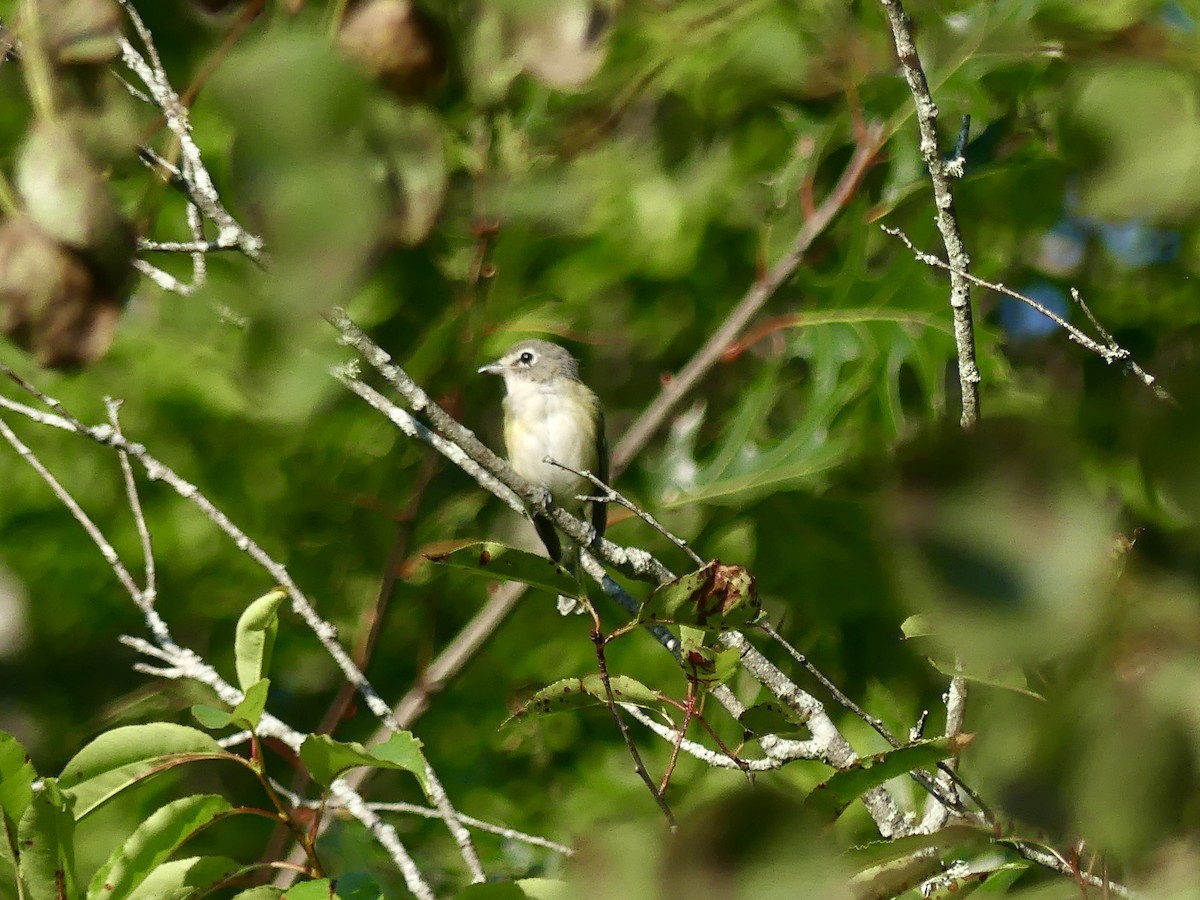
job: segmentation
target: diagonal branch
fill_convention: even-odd
[[[596,534],[595,528],[555,504],[547,491],[519,477],[510,466],[440,406],[399,366],[353,322],[343,309],[335,307],[326,313],[326,318],[340,332],[342,342],[355,350],[383,376],[403,397],[413,412],[426,418],[439,438],[455,446],[458,456],[465,454],[472,466],[482,468],[490,478],[483,486],[511,505],[511,493],[521,499],[522,512],[532,510],[550,519],[564,534],[581,547],[590,550],[619,572],[636,580],[659,585],[675,577],[663,564],[648,552],[632,547],[622,547]],[[505,491],[497,491],[492,481],[501,483]],[[461,465],[460,460],[447,453],[447,458]],[[472,471],[463,464],[464,471]]]
[[[654,400],[628,428],[612,452],[612,479],[623,470],[661,426],[671,411],[716,363],[772,295],[787,281],[800,265],[813,241],[826,230],[838,214],[853,198],[862,179],[873,162],[884,138],[883,127],[878,122],[865,129],[847,166],[826,199],[805,222],[787,253],[764,275],[751,286],[724,322],[661,391]]]

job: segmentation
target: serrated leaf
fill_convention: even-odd
[[[36,778],[36,772],[23,746],[13,737],[6,733],[0,732],[0,814],[14,829],[33,799],[33,783]]]
[[[233,807],[220,795],[193,795],[169,802],[155,811],[139,825],[125,842],[115,850],[95,874],[88,888],[87,900],[125,900],[140,885],[183,843],[218,818],[230,813]]]
[[[161,722],[120,727],[103,733],[86,746],[68,762],[58,780],[60,787],[75,799],[74,812],[76,819],[81,819],[117,794],[146,777],[176,765],[198,760],[235,758],[221,747],[214,738],[202,731],[186,726]]]
[[[801,714],[779,702],[771,701],[758,704],[743,711],[737,720],[745,730],[760,736],[770,734],[785,734],[797,731],[803,728],[809,717]]]
[[[128,900],[190,900],[201,895],[203,889],[210,888],[227,879],[244,868],[242,864],[228,857],[210,856],[169,860],[157,866],[135,890],[128,895]]]
[[[235,661],[240,690],[244,692],[265,678],[269,670],[271,656],[278,629],[278,609],[288,595],[285,589],[277,587],[249,605],[239,618],[235,635]]]
[[[579,586],[574,579],[552,561],[547,558],[497,542],[475,542],[449,552],[425,557],[434,563],[463,571],[492,580],[515,581],[554,595],[573,595],[578,592]]]
[[[301,746],[300,758],[315,781],[327,787],[347,770],[362,766],[412,772],[427,793],[426,762],[421,750],[422,743],[408,731],[391,734],[388,740],[368,749],[358,742],[339,742],[326,735],[310,735]]]
[[[805,801],[805,807],[833,821],[856,799],[869,790],[915,769],[928,767],[956,754],[970,741],[970,736],[961,735],[951,738],[940,738],[923,741],[863,758],[850,767],[840,770],[812,790]]]
[[[17,830],[20,853],[18,868],[21,880],[25,887],[27,900],[59,900],[63,897],[75,897],[74,824],[70,799],[60,791],[54,779],[45,779],[42,787],[23,814]]]
[[[231,710],[227,711],[203,704],[194,704],[191,711],[201,725],[210,730],[220,730],[232,725],[251,730],[256,730],[266,705],[270,684],[269,679],[263,679],[247,688],[241,702]]]
[[[742,567],[722,564],[714,560],[700,569],[682,576],[657,588],[643,603],[639,611],[637,621],[641,624],[677,623],[716,632],[742,627],[755,621],[762,612],[753,576]]]
[[[502,728],[517,719],[532,716],[539,716],[568,710],[607,704],[607,694],[599,672],[584,677],[561,679],[536,692],[520,709],[501,724]],[[660,702],[660,697],[655,691],[637,680],[627,676],[617,675],[609,679],[615,701],[651,708],[656,707]]]

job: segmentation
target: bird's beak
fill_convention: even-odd
[[[477,371],[480,374],[485,374],[502,375],[504,372],[506,367],[497,361],[480,367]]]

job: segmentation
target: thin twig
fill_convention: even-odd
[[[0,433],[43,479],[93,541],[133,601],[141,610],[156,644],[123,635],[120,642],[167,664],[164,668],[135,664],[134,668],[167,678],[189,678],[208,685],[231,707],[243,700],[241,692],[231,686],[194,652],[175,643],[166,624],[137,585],[104,535],[71,495],[27,446],[12,431],[4,420],[0,417]],[[338,797],[350,813],[364,825],[390,856],[400,870],[410,891],[421,900],[433,900],[434,895],[414,861],[396,835],[395,829],[383,822],[376,813],[366,807],[361,797],[339,780],[330,789],[333,796]],[[305,736],[265,712],[258,728],[259,735],[277,737],[298,753]],[[67,417],[30,411],[36,414],[33,420],[80,433]],[[36,393],[47,405],[65,412],[58,401],[35,389]],[[117,437],[126,451],[131,452],[123,436],[108,426],[109,432]],[[25,381],[4,367],[19,384]],[[3,406],[11,409],[20,405],[4,401]]]
[[[895,749],[903,746],[899,740],[881,720],[867,712],[847,696],[804,655],[800,653],[769,624],[765,623],[761,628],[828,690],[837,702],[868,724]],[[947,794],[945,789],[940,789],[923,772],[913,772],[912,777],[919,784],[938,802],[959,812],[965,811],[962,802],[954,802],[953,794]],[[963,789],[990,822],[993,818],[989,807],[976,792],[967,785],[946,762],[937,764],[939,769]]]
[[[795,755],[787,754],[778,754],[758,759],[743,759],[727,751],[717,752],[696,741],[685,738],[676,728],[655,721],[641,709],[631,704],[621,704],[623,709],[639,722],[671,745],[678,745],[682,751],[714,768],[739,769],[747,773],[773,771],[796,759],[813,759],[815,751],[800,752]],[[791,742],[797,746],[809,742]]]
[[[183,162],[177,171],[187,186],[189,198],[204,215],[218,227],[218,243],[236,245],[247,257],[261,264],[264,258],[262,238],[249,232],[226,210],[220,199],[214,183],[204,164],[200,151],[191,134],[191,126],[187,108],[172,88],[150,33],[130,0],[119,0],[146,51],[145,57],[123,36],[117,37],[124,64],[137,75],[163,116],[167,126],[178,141]],[[188,218],[195,241],[204,239],[197,232],[194,219]],[[168,171],[174,167],[162,160]],[[194,263],[201,254],[193,254]],[[198,277],[203,278],[202,269]]]
[[[437,468],[437,457],[433,454],[427,454],[407,504],[397,520],[397,529],[374,604],[366,615],[366,627],[360,630],[358,640],[353,652],[353,658],[360,669],[366,669],[374,651],[388,607],[393,597],[398,580],[398,568],[407,554],[414,521],[427,488]],[[320,734],[332,734],[347,712],[355,696],[355,689],[347,682],[343,683],[314,732]],[[265,861],[277,858],[283,854],[289,839],[290,830],[278,826],[259,857]],[[296,793],[303,791],[309,783],[310,775],[304,767],[298,767],[292,779],[292,790]],[[387,726],[381,726],[369,743],[373,744],[386,740],[390,732]],[[329,823],[328,818],[314,820],[314,837],[323,832]],[[348,774],[371,771],[369,767],[361,767]],[[401,728],[411,728],[409,724],[401,724]],[[350,784],[357,789],[358,784]]]
[[[90,517],[30,448],[15,434],[5,420],[0,417],[0,434],[43,480],[93,542],[122,585],[147,618],[147,623],[157,639],[162,639],[167,633],[166,625],[154,610],[152,600],[141,590],[113,547]]]
[[[671,754],[658,787],[658,793],[665,799],[668,787],[678,761],[681,745],[695,713],[696,695],[696,681],[689,679],[684,711],[684,717],[678,732],[678,737],[672,746]]]
[[[142,592],[145,605],[154,606],[157,597],[156,569],[151,535],[146,522],[131,464],[127,453],[123,450],[117,450],[129,504],[141,542],[144,562],[145,585]],[[120,401],[106,396],[105,403],[110,423],[117,434],[121,434],[119,419]]]
[[[560,531],[582,548],[590,549],[610,565],[630,578],[659,585],[674,578],[670,570],[651,554],[637,547],[622,547],[596,534],[594,527],[555,504],[548,491],[518,476],[509,465],[441,407],[399,366],[353,322],[343,309],[333,306],[324,316],[340,332],[342,342],[351,347],[372,365],[403,397],[413,413],[425,417],[443,443],[439,450],[469,473],[471,469],[461,461],[464,456],[490,476],[491,480],[480,480],[480,484],[511,505],[511,494],[519,496],[521,509],[527,514],[531,511],[550,519]],[[496,490],[494,482],[502,484],[506,490]],[[443,448],[446,444],[454,446],[452,452]]]
[[[606,503],[615,502],[629,510],[648,524],[690,557],[697,566],[702,567],[706,562],[681,538],[671,532],[650,514],[588,470],[576,470],[548,456],[543,461],[587,480],[594,486],[604,493],[600,497],[582,496],[576,498],[580,500]]]
[[[873,162],[880,148],[884,133],[882,125],[875,123],[866,128],[839,180],[824,201],[804,223],[788,251],[768,272],[752,284],[722,324],[694,354],[685,366],[666,383],[656,398],[628,428],[612,452],[611,477],[615,479],[645,445],[680,401],[721,358],[726,349],[738,336],[775,292],[786,282],[801,264],[810,246],[828,227],[854,196],[862,179]]]
[[[391,730],[400,731],[388,705],[378,694],[337,639],[336,629],[317,614],[314,607],[292,578],[286,567],[268,554],[193,485],[151,455],[143,445],[130,442],[110,425],[88,427],[73,416],[57,401],[27,382],[8,367],[0,363],[0,370],[60,414],[60,426],[116,450],[123,450],[141,465],[151,480],[161,480],[196,507],[289,593],[292,608],[306,623],[341,670],[345,678],[356,687],[375,716]],[[431,765],[426,765],[426,781],[431,799],[445,814],[444,818],[475,881],[482,881],[485,877],[480,860],[467,831],[458,821],[457,815]],[[0,397],[0,406],[20,412],[6,398]]]
[[[467,825],[478,830],[497,835],[507,839],[545,848],[569,857],[575,855],[575,850],[569,846],[535,835],[528,834],[512,828],[492,823],[469,816],[464,815],[460,818]],[[431,819],[441,819],[441,811],[429,807],[403,802],[384,802],[370,801],[366,806],[377,812],[390,812],[414,815]],[[320,805],[320,800],[308,799],[272,780],[272,787],[295,807],[315,809]],[[339,808],[335,803],[329,808]]]
[[[944,696],[946,711],[945,737],[953,738],[962,733],[965,717],[968,688],[961,661],[956,660],[955,667],[956,671]],[[950,808],[934,795],[930,795],[920,829],[924,833],[933,833],[941,829],[949,818]],[[955,795],[956,785],[962,779],[954,777],[957,772],[957,760],[952,758],[941,762],[938,767],[940,771],[935,777],[940,789],[947,794]],[[985,808],[981,808],[990,819],[990,814]]]
[[[604,686],[607,705],[619,729],[632,758],[635,771],[646,785],[666,819],[671,830],[675,831],[677,827],[676,819],[665,797],[665,791],[660,791],[649,774],[617,704],[609,676],[604,648],[604,637],[599,618],[588,603],[594,622],[592,636],[601,680]]]
[[[384,848],[400,870],[410,891],[421,900],[433,900],[435,895],[409,853],[397,836],[394,827],[383,821],[359,794],[349,787],[343,779],[337,779],[329,788],[330,797],[368,829],[373,838]],[[207,663],[191,650],[174,644],[168,635],[166,644],[158,646],[140,638],[121,636],[120,642],[136,651],[167,662],[168,666],[154,669],[154,675],[174,680],[189,679],[210,686],[225,704],[235,707],[243,698],[242,693],[227,682]],[[264,713],[256,730],[259,736],[277,739],[298,754],[306,735],[292,728],[270,713]],[[141,672],[153,668],[138,663],[135,668]]]
[[[911,22],[900,0],[881,0],[890,24],[898,57],[914,100],[920,139],[920,149],[932,182],[937,224],[949,259],[959,273],[969,272],[970,259],[965,247],[955,213],[952,178],[962,173],[962,155],[949,164],[939,154],[937,131],[938,109],[932,98],[912,34]],[[950,300],[953,315],[962,406],[961,423],[966,430],[975,427],[980,417],[979,388],[980,377],[977,365],[969,281],[961,275],[952,273]]]
[[[1158,384],[1157,379],[1133,360],[1130,351],[1117,345],[1110,334],[1097,322],[1075,291],[1071,293],[1083,306],[1089,317],[1100,331],[1105,343],[1097,341],[1055,312],[1037,301],[999,282],[991,282],[964,271],[957,270],[938,256],[920,251],[902,230],[881,226],[884,232],[899,239],[913,254],[918,261],[931,267],[940,268],[980,286],[1020,301],[1029,306],[1064,329],[1071,340],[1101,357],[1107,363],[1119,362],[1140,381],[1152,390],[1158,399],[1174,404],[1174,398]]]

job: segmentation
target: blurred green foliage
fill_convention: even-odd
[[[406,439],[326,374],[349,355],[317,312],[339,302],[460,420],[499,446],[497,386],[472,374],[516,339],[536,334],[565,342],[605,404],[612,443],[783,251],[843,170],[863,121],[883,121],[889,139],[856,195],[747,332],[617,482],[705,556],[749,567],[779,632],[900,735],[930,708],[929,734],[939,730],[946,668],[957,655],[980,683],[971,694],[964,772],[1021,836],[1106,851],[1111,871],[1169,897],[1195,889],[1200,768],[1200,569],[1195,277],[1200,271],[1200,16],[1192,3],[1156,0],[929,0],[909,3],[948,152],[963,114],[974,122],[957,207],[975,271],[1013,286],[1077,287],[1113,336],[1180,399],[1175,409],[1063,337],[1013,324],[993,294],[974,292],[985,428],[959,435],[947,283],[876,227],[893,224],[933,253],[939,246],[908,93],[878,4],[764,0],[589,5],[486,0],[421,5],[422,63],[372,79],[330,38],[340,3],[137,1],[177,91],[188,91],[194,135],[228,208],[268,243],[265,269],[232,252],[210,254],[206,287],[188,298],[136,284],[107,357],[78,374],[44,373],[7,342],[0,358],[91,423],[103,420],[103,396],[123,398],[122,427],[190,481],[289,569],[349,647],[361,643],[388,566],[399,576],[366,674],[394,702],[488,598],[484,581],[422,559],[455,541],[518,540],[514,519],[467,478]],[[569,866],[552,851],[478,835],[489,874],[563,877],[591,896],[777,896],[803,879],[815,896],[837,896],[850,867],[839,851],[877,836],[861,808],[824,833],[800,812],[800,796],[830,774],[820,763],[794,763],[746,790],[742,776],[681,758],[669,794],[684,827],[671,843],[605,711],[589,709],[496,727],[541,687],[596,668],[587,626],[531,593],[414,727],[459,809],[584,848]],[[116,638],[145,626],[93,546],[28,466],[12,453],[0,461],[0,728],[19,737],[41,772],[54,772],[102,728],[156,718],[183,720],[204,691],[145,678]],[[270,580],[195,510],[160,484],[142,493],[159,566],[159,608],[178,639],[233,677],[235,621]],[[131,157],[135,140],[171,157],[178,151],[156,114],[104,76],[69,106],[123,211],[146,238],[188,240],[184,200]],[[5,415],[137,569],[139,546],[114,458],[106,451]],[[268,709],[301,730],[316,729],[340,686],[340,671],[286,611],[272,662]],[[154,784],[80,830],[79,877],[89,880],[117,839],[185,787]],[[394,817],[440,896],[465,885],[458,852],[439,823]],[[678,666],[641,633],[611,646],[610,669],[679,698],[687,687]],[[0,168],[10,179],[33,120],[18,60],[0,63]],[[321,842],[331,872],[369,871],[396,893],[403,882],[355,823],[338,823]],[[611,538],[651,549],[679,572],[691,565],[650,528],[615,514]],[[196,852],[264,847],[268,827],[231,821]],[[414,779],[380,774],[370,796],[422,802]],[[236,796],[247,784],[202,768],[186,789]],[[839,708],[834,714],[862,753],[883,751],[883,741]],[[367,711],[353,707],[334,734],[361,742],[375,730]],[[664,770],[670,748],[633,726],[652,773]],[[145,258],[186,279],[187,257],[148,252]],[[1014,893],[1044,890],[1043,874],[1015,869]],[[742,675],[731,684],[750,703],[768,696]],[[901,623],[920,613],[925,636],[904,641]],[[742,729],[712,712],[719,734],[736,744]],[[1045,896],[1078,895],[1060,878]]]

